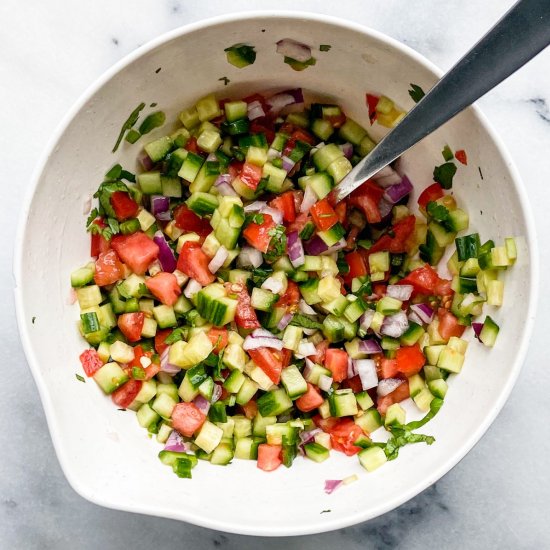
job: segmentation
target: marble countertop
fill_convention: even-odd
[[[547,462],[550,450],[547,426],[550,421],[550,373],[545,350],[550,324],[545,318],[550,306],[550,292],[540,293],[539,318],[521,376],[506,406],[482,440],[451,472],[423,493],[392,512],[364,524],[323,535],[286,539],[261,539],[224,534],[174,521],[108,510],[85,501],[74,492],[62,474],[51,443],[38,393],[26,363],[16,327],[13,303],[11,265],[16,222],[36,159],[57,123],[81,93],[107,68],[143,43],[168,30],[210,16],[250,9],[298,9],[325,13],[360,22],[408,44],[444,69],[450,67],[513,2],[509,0],[418,0],[412,3],[398,0],[341,0],[335,4],[324,0],[207,1],[153,0],[74,2],[67,0],[3,0],[0,4],[0,115],[1,215],[4,239],[0,254],[0,287],[7,300],[0,314],[0,332],[4,358],[0,367],[4,387],[0,393],[0,448],[5,449],[0,464],[0,548],[54,549],[183,548],[271,549],[284,547],[319,550],[336,548],[469,548],[549,548],[550,534],[546,526],[550,489]],[[504,140],[522,176],[532,204],[540,242],[541,274],[550,273],[550,217],[548,213],[550,163],[550,51],[545,52],[478,103]]]

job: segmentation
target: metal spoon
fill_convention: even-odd
[[[519,0],[498,22],[453,68],[447,72],[400,122],[395,128],[382,139],[369,155],[360,161],[353,169],[332,191],[332,197],[338,202],[422,139],[459,113],[520,68],[550,44],[550,0]]]

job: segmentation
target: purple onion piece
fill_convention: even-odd
[[[421,303],[417,304],[411,304],[410,308],[412,312],[413,312],[421,319],[423,323],[429,324],[432,320],[434,316],[434,311],[428,304]]]
[[[177,430],[173,429],[168,438],[165,444],[164,451],[181,452],[185,452],[190,450],[190,444],[184,441],[183,437]]]
[[[327,251],[329,247],[326,244],[319,236],[316,235],[304,243],[304,247],[307,254],[316,256],[321,254]]]
[[[172,273],[177,267],[177,262],[174,254],[161,231],[157,231],[154,235],[153,240],[157,244],[159,248],[159,252],[158,259],[161,265],[163,271]]]
[[[409,300],[413,292],[414,288],[412,285],[400,284],[395,285],[388,285],[387,287],[386,294],[387,296],[404,302]]]
[[[377,340],[373,339],[367,339],[359,342],[359,351],[363,353],[372,354],[382,353],[382,349],[380,345]]]
[[[325,483],[325,493],[330,494],[339,487],[343,484],[343,480],[326,480]]]
[[[289,313],[285,313],[277,325],[278,330],[283,331],[288,325],[292,319],[293,315]]]
[[[483,327],[483,323],[475,322],[474,321],[471,325],[475,335],[478,340]]]
[[[288,255],[291,262],[294,268],[297,268],[301,266],[305,263],[305,258],[303,245],[298,233],[298,231],[293,231],[287,234],[287,245]]]
[[[408,328],[409,324],[407,316],[402,310],[396,314],[385,317],[380,332],[385,335],[390,337],[397,338],[401,337]]]
[[[413,186],[407,176],[403,176],[400,182],[392,185],[386,188],[384,195],[385,199],[392,204],[396,204],[412,192]]]

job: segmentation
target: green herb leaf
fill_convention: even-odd
[[[404,428],[408,430],[413,430],[417,429],[421,427],[429,421],[438,413],[442,406],[445,400],[438,398],[434,398],[430,404],[430,411],[421,419],[417,421],[413,421],[405,424]]]
[[[254,286],[261,286],[269,276],[273,273],[273,269],[266,267],[261,267],[253,270],[251,279]]]
[[[308,66],[314,66],[316,63],[316,58],[312,57],[304,62],[297,61],[297,60],[290,57],[284,56],[284,63],[288,64],[293,70],[297,71],[301,71],[305,70]]]
[[[278,225],[271,229],[268,234],[271,238],[270,245],[268,251],[265,255],[266,261],[274,261],[280,257],[285,253],[286,249],[286,228],[282,225]]]
[[[89,231],[89,228],[95,219],[98,217],[99,213],[97,208],[93,208],[95,209],[92,209],[87,219],[86,223],[86,227]]]
[[[322,44],[319,46],[319,50],[324,52],[328,52],[331,48],[331,45],[326,44]]]
[[[412,83],[410,84],[411,88],[408,92],[410,96],[413,100],[416,104],[417,103],[425,96],[425,93],[421,87],[415,84]]]
[[[132,378],[136,379],[137,380],[144,380],[146,377],[146,370],[141,367],[133,367],[132,370]]]
[[[112,151],[112,153],[116,152],[123,138],[126,131],[132,128],[137,121],[139,117],[140,112],[145,108],[145,103],[142,102],[135,108],[123,124],[120,131],[119,135]]]
[[[311,222],[307,222],[299,234],[300,239],[304,240],[308,240],[313,234],[315,230],[315,225]]]
[[[384,451],[388,460],[393,460],[397,458],[399,453],[400,448],[409,444],[424,442],[430,446],[435,441],[434,437],[422,434],[415,434],[408,430],[395,427],[391,429],[393,437],[388,440],[384,448]]]
[[[250,213],[245,215],[245,226],[251,224],[249,223],[254,223],[260,225],[264,223],[264,215],[260,213]]]
[[[449,210],[445,206],[431,200],[427,205],[426,210],[428,215],[433,219],[441,223],[447,221],[449,217]]]
[[[116,218],[116,214],[110,202],[110,198],[113,193],[117,191],[121,191],[129,193],[127,186],[121,181],[115,181],[113,182],[103,182],[98,189],[94,195],[94,197],[98,198],[100,204],[107,216],[112,218]]]
[[[256,52],[254,47],[246,44],[238,43],[223,50],[227,53],[227,59],[229,63],[239,68],[242,68],[249,65],[254,63],[256,59]]]
[[[120,231],[120,226],[118,221],[114,218],[108,217],[106,221],[113,235],[114,234],[118,234]]]
[[[291,322],[290,320],[290,325],[304,328],[313,329],[322,329],[322,324],[318,323],[305,315],[297,314],[293,316]]]
[[[148,292],[149,292],[147,287],[144,283],[140,283],[138,287],[138,296],[141,297],[148,294]]]
[[[110,180],[118,180],[122,171],[122,166],[119,164],[115,164],[105,175],[106,178]]]
[[[433,176],[435,181],[441,184],[444,189],[448,189],[452,188],[453,178],[457,170],[456,165],[452,162],[447,162],[443,164],[434,168]]]
[[[160,127],[164,124],[166,120],[166,116],[163,111],[159,111],[150,114],[145,118],[139,127],[139,131],[142,136],[150,132],[156,128]]]
[[[120,174],[120,179],[124,179],[130,182],[135,183],[136,181],[136,176],[132,173],[123,169]]]
[[[76,379],[81,382],[86,383],[86,381],[84,377],[79,374],[75,374]]]
[[[181,328],[177,328],[172,331],[172,333],[165,339],[164,343],[168,345],[170,345],[174,343],[183,339],[183,329]]]

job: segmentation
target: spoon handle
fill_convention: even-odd
[[[385,136],[366,158],[360,161],[331,193],[337,203],[368,179],[397,158],[416,143],[431,133],[508,77],[550,44],[550,0],[519,0],[478,43],[443,76],[390,133]]]

